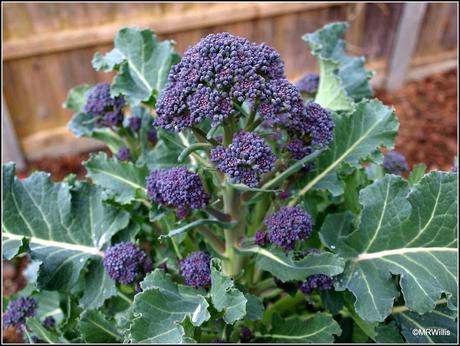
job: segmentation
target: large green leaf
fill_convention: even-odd
[[[73,133],[78,137],[82,137],[91,138],[104,142],[108,146],[112,152],[117,152],[119,148],[124,144],[123,140],[114,132],[110,129],[106,127],[97,127],[93,116],[89,114],[82,112],[77,112],[72,118],[68,125],[69,130]]]
[[[158,269],[153,272],[148,274],[141,284],[143,292],[136,295],[134,299],[133,309],[133,313],[135,317],[130,327],[131,341],[143,343],[179,343],[186,342],[184,328],[181,324],[188,317],[194,326],[199,326],[211,317],[207,309],[209,305],[204,297],[207,293],[202,290],[196,290],[191,287],[178,285],[172,281],[171,277],[162,270]]]
[[[363,206],[358,229],[345,236],[338,236],[334,242],[330,227],[322,229],[322,239],[329,239],[327,243],[335,243],[337,253],[348,259],[345,269],[336,284],[336,288],[341,290],[348,289],[356,296],[355,308],[360,317],[369,321],[382,321],[390,314],[397,291],[392,275],[399,275],[399,281],[406,304],[410,309],[419,313],[425,313],[434,309],[437,299],[444,293],[448,295],[450,307],[456,306],[457,278],[457,174],[434,171],[427,175],[417,184],[410,188],[407,182],[398,176],[388,175],[362,190],[360,196],[360,202]]]
[[[292,253],[286,255],[280,248],[273,248],[269,250],[255,246],[248,248],[239,248],[238,251],[243,252],[256,253],[256,265],[272,274],[283,282],[295,280],[305,280],[306,277],[316,274],[323,274],[332,276],[342,273],[344,266],[344,260],[336,255],[329,252],[323,252],[320,254],[311,254],[306,256],[302,259],[298,260],[293,259]]]
[[[86,84],[82,84],[75,87],[70,90],[66,100],[63,104],[63,107],[69,109],[73,110],[76,112],[83,112],[84,106],[86,102],[86,93],[91,89],[91,85]]]
[[[340,38],[348,27],[348,24],[343,22],[328,24],[315,32],[304,35],[303,40],[307,41],[312,49],[312,54],[317,57],[320,67],[320,80],[316,100],[320,104],[324,107],[334,110],[348,110],[353,108],[353,102],[359,101],[372,96],[372,91],[368,81],[374,74],[365,70],[363,57],[354,57],[350,56],[345,53],[345,41]]]
[[[406,311],[395,314],[395,318],[401,329],[401,331],[407,342],[412,343],[456,343],[457,339],[457,331],[456,312],[451,311],[446,307],[438,307],[435,311],[421,315],[410,311]]]
[[[385,325],[386,324],[380,324],[376,327],[376,331],[377,335],[376,334],[375,339],[376,343],[382,344],[387,343],[403,343],[404,341],[401,335],[398,327],[395,321],[391,321],[391,322]]]
[[[131,162],[118,160],[117,158],[108,158],[106,153],[102,152],[96,155],[91,155],[89,159],[83,163],[87,171],[87,176],[91,178],[94,183],[101,186],[105,189],[109,190],[111,197],[112,195],[119,204],[128,204],[141,195],[146,195],[146,178],[149,173],[148,168],[144,165],[137,165]]]
[[[88,267],[88,271],[85,275],[85,289],[83,295],[80,300],[80,306],[86,309],[96,309],[102,306],[107,299],[117,294],[115,283],[108,275],[105,271],[102,262],[102,258],[97,257],[91,260],[91,262]]]
[[[102,193],[100,189],[85,183],[80,183],[72,189],[66,182],[58,183],[51,182],[49,174],[38,172],[23,180],[16,179],[14,164],[5,164],[3,168],[3,239],[18,240],[25,238],[29,239],[29,250],[33,259],[41,261],[37,283],[39,288],[51,290],[65,288],[71,288],[77,280],[88,258],[102,255],[101,249],[116,232],[127,226],[129,219],[129,215],[126,211],[118,210],[102,202]]]
[[[99,311],[95,310],[85,310],[81,315],[79,321],[79,329],[81,333],[83,338],[86,342],[93,343],[114,343],[122,341],[122,335],[118,331],[114,322],[107,320],[109,319]]]
[[[167,80],[171,66],[179,61],[179,56],[174,51],[174,41],[166,41],[158,42],[154,33],[148,29],[140,30],[136,28],[123,28],[117,34],[114,41],[115,48],[104,56],[97,54],[93,60],[93,67],[97,70],[102,70],[106,72],[116,69],[118,72],[112,81],[111,92],[113,96],[123,94],[129,101],[132,105],[136,105],[143,101],[146,102],[157,96],[164,86]]]
[[[346,163],[352,167],[359,167],[361,161],[365,159],[370,158],[376,161],[381,161],[381,156],[378,150],[381,146],[392,149],[394,140],[396,136],[399,125],[394,113],[394,110],[384,105],[379,100],[365,100],[356,105],[356,109],[352,112],[344,115],[334,114],[335,127],[334,130],[334,140],[323,153],[319,156],[315,162],[315,168],[299,183],[303,186],[296,196],[302,196],[313,188],[320,189],[326,189],[336,196],[343,193],[343,187],[338,179],[336,171],[342,164]]]
[[[236,288],[232,278],[225,276],[222,272],[222,265],[220,259],[215,258],[211,262],[211,287],[210,294],[213,304],[217,311],[221,312],[224,311],[223,319],[228,324],[232,324],[237,321],[243,319],[246,314],[246,305],[248,301],[243,293]]]
[[[278,314],[273,314],[272,324],[273,328],[268,332],[270,333],[260,335],[261,338],[266,339],[272,342],[281,343],[332,343],[334,339],[333,335],[341,335],[341,330],[338,324],[330,315],[323,313],[317,313],[306,319],[294,318],[284,319]],[[257,333],[256,336],[260,337]]]
[[[37,337],[44,342],[51,344],[55,344],[59,343],[60,344],[67,343],[70,342],[63,337],[64,336],[57,335],[57,333],[53,331],[47,330],[39,320],[39,319],[35,317],[27,320],[26,324]]]

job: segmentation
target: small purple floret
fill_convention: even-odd
[[[303,92],[307,94],[312,95],[316,93],[318,89],[319,81],[320,76],[318,74],[308,73],[310,74],[305,74],[301,79],[296,82],[296,86],[300,92]]]
[[[109,276],[115,281],[124,284],[130,284],[141,279],[149,272],[153,269],[153,264],[144,251],[131,242],[122,242],[108,248],[105,253],[104,264],[105,269]]]
[[[252,336],[252,332],[251,331],[248,327],[244,326],[240,328],[240,341],[244,343],[246,343],[250,341]]]
[[[133,116],[129,118],[129,126],[134,132],[138,132],[140,130],[142,122],[142,118],[137,116]]]
[[[26,320],[26,318],[35,316],[37,308],[37,301],[35,298],[27,297],[20,297],[17,299],[9,302],[8,308],[6,312],[3,317],[3,322],[5,327],[24,325]]]
[[[127,161],[131,159],[131,153],[129,149],[125,146],[121,146],[118,151],[117,156],[118,159],[122,161]]]
[[[289,196],[290,198],[292,194],[289,190],[285,190],[281,192],[280,192],[278,196],[281,200],[285,200],[289,198]]]
[[[155,128],[152,128],[148,130],[146,136],[147,134],[147,140],[152,143],[156,143],[157,139],[157,132]]]
[[[192,253],[180,262],[180,269],[181,273],[185,280],[186,284],[195,288],[206,287],[210,285],[211,281],[211,271],[210,264],[212,257],[208,254],[202,251],[198,251]]]
[[[395,151],[390,151],[384,156],[383,165],[384,169],[389,173],[392,174],[399,175],[403,172],[401,171],[405,171],[409,170],[409,167],[404,156],[401,154]]]
[[[84,108],[85,113],[89,114],[99,119],[97,124],[110,127],[120,127],[123,121],[123,108],[126,102],[123,96],[119,96],[112,98],[110,94],[110,84],[106,83],[98,83],[88,93],[86,102]]]
[[[312,220],[309,214],[299,206],[293,207],[283,207],[278,211],[272,214],[265,222],[268,229],[270,242],[281,247],[286,251],[294,249],[297,241],[303,240],[309,237],[312,231]]]
[[[184,166],[167,169],[152,171],[146,180],[148,195],[151,200],[166,207],[178,208],[179,217],[184,215],[184,210],[204,208],[208,204],[209,196],[204,190],[200,175],[187,170]]]
[[[258,246],[263,247],[267,245],[268,241],[268,233],[262,230],[258,230],[255,235],[255,242]]]
[[[222,146],[217,147],[211,151],[211,162],[216,163],[219,170],[227,174],[234,183],[242,183],[251,187],[255,187],[259,184],[262,174],[266,173],[273,169],[276,158],[270,146],[264,142],[262,138],[256,133],[241,131],[234,136],[231,144],[226,148]]]
[[[55,319],[51,316],[47,316],[44,320],[43,322],[43,326],[48,329],[52,328],[55,324],[56,323]]]
[[[310,276],[301,284],[299,288],[304,294],[308,294],[310,293],[315,289],[324,290],[328,290],[332,288],[333,284],[333,278],[323,274],[317,274]]]

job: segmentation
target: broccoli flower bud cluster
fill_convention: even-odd
[[[299,288],[304,294],[307,294],[311,293],[314,289],[325,290],[331,289],[333,285],[333,278],[323,274],[316,274],[310,276],[303,282],[301,284]]]
[[[309,237],[312,231],[312,220],[310,215],[299,206],[293,207],[283,207],[268,218],[265,223],[267,227],[269,236],[270,242],[281,247],[286,251],[294,249],[297,241],[303,240]]]
[[[181,273],[185,280],[186,284],[195,288],[204,287],[209,286],[211,282],[211,271],[210,264],[212,257],[205,252],[201,251],[197,251],[192,253],[180,262],[180,269]]]
[[[37,308],[37,301],[35,298],[27,297],[19,297],[18,299],[14,300],[9,303],[8,308],[3,318],[3,322],[5,327],[24,325],[26,321],[26,318],[35,316]]]
[[[317,74],[309,73],[304,75],[301,79],[296,82],[296,86],[300,92],[307,93],[305,94],[311,95],[315,94],[317,92],[319,84],[319,80],[320,76]]]
[[[268,234],[263,230],[258,230],[255,235],[255,242],[258,246],[263,247],[267,245],[268,243]]]
[[[129,126],[134,132],[138,132],[140,130],[142,123],[142,118],[137,116],[131,116],[129,119]]]
[[[284,64],[279,55],[273,48],[265,44],[258,45],[240,37],[234,36],[228,33],[209,34],[197,44],[186,51],[181,61],[172,68],[169,77],[169,83],[158,99],[156,124],[166,129],[177,131],[190,127],[206,118],[210,118],[214,126],[235,113],[234,102],[241,104],[246,100],[254,105],[260,102],[270,103],[272,92],[269,83],[273,80],[284,79]]]
[[[395,151],[389,151],[384,157],[383,163],[383,167],[387,172],[392,174],[399,175],[404,171],[410,170],[409,169],[409,167],[404,156],[401,154]]]
[[[240,341],[243,343],[247,343],[251,340],[252,336],[252,331],[246,326],[242,326],[240,330]]]
[[[203,208],[208,204],[209,196],[204,190],[200,175],[189,171],[184,166],[152,171],[146,179],[148,196],[153,201],[164,206],[176,208],[178,216],[182,218],[186,216],[189,209],[198,209]]]
[[[231,144],[226,148],[222,146],[218,146],[211,151],[211,162],[216,163],[219,170],[225,173],[236,183],[242,183],[253,188],[259,184],[262,174],[266,173],[273,169],[276,158],[270,146],[264,142],[258,134],[249,132],[241,131],[234,136]]]
[[[127,161],[131,159],[131,153],[128,147],[124,146],[121,146],[118,151],[117,156],[118,159],[122,161]]]
[[[291,134],[291,138],[286,147],[288,151],[294,159],[299,160],[310,154],[316,149],[320,149],[328,145],[332,141],[334,125],[331,112],[325,109],[313,101],[309,101],[305,107],[304,116],[303,120],[290,129]]]
[[[43,324],[43,326],[48,329],[50,329],[54,326],[56,322],[53,316],[48,316],[44,319]]]
[[[83,110],[97,119],[96,124],[100,126],[115,127],[121,126],[123,119],[123,108],[126,102],[123,96],[119,96],[112,98],[110,94],[110,85],[107,83],[99,83],[92,88],[88,93],[86,102]]]
[[[104,261],[103,261],[105,269],[109,276],[116,282],[124,284],[130,284],[141,279],[149,272],[153,269],[152,261],[148,258],[147,254],[140,249],[134,244],[130,242],[122,242],[108,248],[105,254]]]

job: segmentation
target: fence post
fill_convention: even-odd
[[[403,12],[400,19],[391,54],[388,67],[386,84],[386,88],[390,90],[394,90],[399,88],[403,85],[410,62],[417,45],[419,33],[426,9],[427,5],[426,3],[406,3],[404,6]]]
[[[2,163],[12,161],[16,163],[17,170],[23,170],[27,167],[21,150],[18,143],[16,136],[15,130],[11,120],[8,108],[4,99],[3,92],[2,94],[2,104],[3,122],[2,131],[3,129],[4,150],[2,158]]]

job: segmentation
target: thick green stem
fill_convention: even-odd
[[[250,132],[256,129],[263,121],[263,120],[264,119],[260,118],[258,119],[253,122],[245,129],[246,131]]]
[[[230,276],[235,276],[240,273],[244,259],[236,253],[235,248],[239,241],[244,235],[244,213],[241,209],[241,197],[239,192],[227,184],[225,184],[223,196],[224,198],[224,211],[231,216],[232,221],[236,221],[238,223],[233,229],[224,229],[225,241],[225,255],[227,259],[224,263],[224,272]]]
[[[202,227],[198,228],[198,232],[200,232],[209,244],[215,251],[221,255],[224,255],[225,249],[225,245],[221,238],[220,238],[213,233],[210,229],[204,226],[200,226]]]
[[[214,139],[212,138],[207,138],[207,134],[197,127],[192,127],[192,131],[196,138],[201,142],[207,142],[213,145],[213,146],[217,146],[221,144]]]

